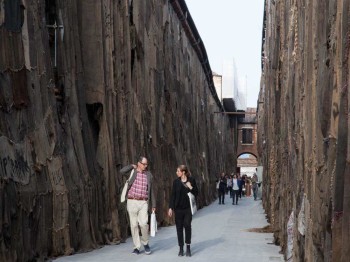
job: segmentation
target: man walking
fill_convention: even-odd
[[[237,181],[239,189],[238,193],[240,200],[242,196],[243,187],[243,183],[240,173],[237,173]]]
[[[151,172],[147,171],[148,163],[147,158],[142,156],[138,159],[137,165],[133,164],[124,167],[119,171],[123,175],[129,174],[127,197],[127,209],[130,219],[130,225],[134,248],[132,253],[138,255],[140,252],[141,244],[143,245],[146,254],[150,254],[151,250],[149,244],[149,237],[148,214],[149,201],[151,199],[152,211],[155,211],[156,202],[152,186],[152,176]],[[139,232],[139,226],[141,229],[141,238]]]
[[[223,204],[224,206],[225,202],[224,203],[225,195],[225,191],[227,188],[227,180],[225,176],[225,174],[226,173],[222,172],[220,177],[217,181],[218,184],[219,182],[218,194],[219,192],[219,205]]]
[[[252,182],[253,190],[254,200],[257,200],[258,186],[259,185],[258,182],[259,184],[258,178],[256,173],[255,172],[252,178]]]

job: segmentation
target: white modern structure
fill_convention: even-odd
[[[246,78],[239,78],[238,73],[237,67],[235,63],[234,59],[230,60],[225,60],[223,64],[222,84],[221,91],[221,97],[219,96],[221,100],[225,98],[233,98],[236,106],[237,110],[246,110],[246,93],[247,85]]]
[[[214,84],[217,94],[217,95],[221,102],[222,102],[222,75],[220,75],[215,72],[212,73],[213,77],[213,80]]]

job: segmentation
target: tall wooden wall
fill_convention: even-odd
[[[350,12],[348,0],[313,0],[309,1],[291,0],[286,1],[276,0],[265,0],[265,24],[263,52],[263,71],[259,101],[259,151],[264,167],[264,205],[275,231],[276,242],[280,243],[287,259],[291,261],[349,261],[350,253],[350,147],[349,92]]]
[[[173,6],[179,2],[184,6],[184,1],[150,0],[128,0],[110,1],[81,0],[77,1],[53,0],[25,1],[17,0],[0,0],[0,256],[1,261],[32,261],[92,249],[104,244],[121,242],[128,236],[128,225],[125,207],[118,202],[123,182],[118,170],[124,165],[136,162],[139,155],[147,155],[154,178],[157,198],[158,218],[160,225],[168,225],[174,222],[166,217],[169,195],[178,164],[187,164],[199,184],[200,192],[198,202],[200,206],[208,205],[215,197],[215,176],[223,170],[235,170],[235,154],[233,142],[233,126],[228,117],[213,113],[221,110],[216,94],[212,92],[211,71],[205,70],[201,60],[188,36],[190,32],[184,28]],[[49,26],[57,23],[57,52],[55,58],[55,30]]]

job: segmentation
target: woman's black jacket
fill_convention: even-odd
[[[191,191],[181,180],[181,178],[176,178],[173,182],[172,190],[169,203],[169,207],[173,210],[190,208],[190,202],[187,193],[190,192],[196,197],[198,196],[198,187],[197,187],[195,179],[193,177],[189,177],[187,178],[193,187]]]

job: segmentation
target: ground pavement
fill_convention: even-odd
[[[142,247],[140,255],[131,254],[133,248],[132,239],[128,238],[124,244],[105,246],[97,250],[85,253],[62,257],[55,260],[57,262],[73,262],[71,261],[102,262],[132,261],[139,262],[156,262],[160,261],[164,262],[181,261],[210,261],[217,262],[222,261],[245,262],[257,262],[284,261],[283,256],[279,253],[280,247],[272,244],[273,238],[272,233],[263,233],[247,232],[252,228],[262,228],[268,225],[265,218],[265,214],[260,200],[254,201],[253,197],[243,197],[238,203],[238,205],[232,205],[231,199],[226,195],[226,205],[219,205],[217,201],[206,207],[198,211],[193,218],[192,225],[192,246],[191,244],[192,257],[178,257],[178,248],[177,243],[176,230],[174,226],[159,228],[155,237],[150,237],[150,245],[152,252],[149,256],[145,254]]]

